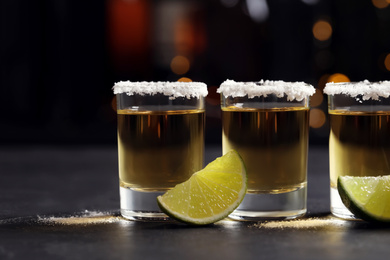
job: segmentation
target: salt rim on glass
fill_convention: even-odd
[[[198,98],[202,96],[204,97],[208,95],[207,84],[200,82],[164,82],[160,81],[154,82],[148,82],[144,81],[140,82],[122,81],[115,83],[112,89],[113,89],[114,94],[118,94],[125,93],[129,96],[138,94],[139,95],[153,95],[159,93],[168,96],[172,99],[180,97],[184,97],[188,99],[193,98]]]
[[[380,97],[387,98],[390,96],[390,81],[371,82],[366,80],[359,82],[341,82],[337,83],[331,82],[327,83],[323,91],[326,95],[334,95],[341,94],[348,95],[354,98],[360,96],[364,100],[368,100],[370,99],[379,101]]]
[[[312,85],[302,82],[286,82],[279,80],[280,81],[261,80],[257,82],[237,82],[233,80],[225,80],[220,86],[217,90],[217,93],[221,93],[225,96],[237,97],[241,97],[248,96],[248,98],[260,97],[261,96],[267,97],[267,95],[274,94],[280,98],[286,95],[289,102],[295,100],[299,101],[303,100],[306,96],[311,96],[315,93],[315,89]]]

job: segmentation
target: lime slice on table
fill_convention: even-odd
[[[367,221],[378,222],[390,222],[390,176],[368,177],[340,176],[338,179],[338,191],[345,206],[357,217]]]
[[[235,151],[230,151],[207,165],[204,169],[195,173],[186,181],[178,185],[161,196],[158,196],[157,200],[158,204],[162,211],[172,218],[185,223],[197,225],[204,225],[213,223],[226,217],[235,209],[236,209],[243,199],[246,193],[247,187],[247,177],[244,164],[239,154]]]

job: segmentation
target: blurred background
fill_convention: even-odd
[[[390,0],[144,0],[37,0],[0,0],[0,144],[99,144],[116,145],[116,125],[115,100],[111,89],[115,82],[122,80],[141,81],[202,81],[208,85],[206,143],[217,144],[221,142],[221,129],[219,99],[216,89],[224,80],[255,81],[262,79],[293,81],[304,81],[316,87],[317,91],[311,101],[310,142],[314,144],[326,144],[328,140],[327,101],[322,92],[325,83],[331,81],[390,80]]]

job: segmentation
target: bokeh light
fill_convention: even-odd
[[[325,86],[328,81],[328,80],[330,76],[329,74],[325,74],[323,75],[322,75],[318,81],[318,88],[320,88],[322,90]]]
[[[337,73],[330,75],[327,81],[328,82],[350,82],[350,79],[345,75],[341,73]]]
[[[324,111],[320,109],[316,108],[314,108],[310,110],[310,121],[309,123],[310,127],[315,128],[319,128],[323,126],[325,124],[326,120],[326,116]]]
[[[186,57],[178,55],[173,58],[170,65],[171,66],[171,70],[176,74],[181,75],[187,73],[190,68],[190,63],[188,59]]]
[[[384,62],[384,64],[387,70],[390,71],[390,53],[386,55]]]
[[[321,90],[320,89],[316,89],[316,91],[314,95],[310,98],[310,105],[311,107],[315,107],[321,105],[323,101],[323,94]]]
[[[189,78],[187,77],[183,77],[179,79],[178,78],[178,82],[191,82],[193,81]]]
[[[377,8],[380,9],[386,8],[389,4],[390,0],[372,0],[373,5]]]
[[[111,101],[111,106],[112,110],[116,112],[117,111],[117,107],[116,96],[114,96]]]
[[[249,15],[255,22],[259,22],[260,23],[266,21],[269,15],[269,8],[266,0],[246,0],[247,10]]]
[[[319,19],[313,26],[312,31],[315,38],[320,41],[324,41],[328,40],[331,36],[333,31],[332,28],[331,24],[327,21],[322,19]]]

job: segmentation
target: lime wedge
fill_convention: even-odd
[[[239,154],[235,151],[230,151],[207,165],[204,169],[195,173],[186,181],[177,185],[172,189],[157,198],[158,204],[162,211],[172,218],[188,224],[201,225],[205,225],[213,223],[226,217],[235,209],[236,209],[243,199],[246,193],[247,185],[247,177],[244,164]]]
[[[367,221],[378,222],[390,222],[390,176],[368,177],[340,176],[338,179],[338,191],[345,206],[357,217]]]

